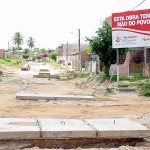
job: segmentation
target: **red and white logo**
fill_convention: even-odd
[[[119,37],[118,38],[117,36],[116,41],[118,44],[121,40],[121,38]]]

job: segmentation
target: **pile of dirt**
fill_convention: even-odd
[[[66,77],[68,79],[73,79],[77,77],[77,73],[75,71],[71,70],[66,70],[60,74],[62,75],[60,76]]]

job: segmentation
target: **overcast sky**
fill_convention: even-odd
[[[35,47],[44,48],[50,48],[54,49],[58,46],[66,43],[77,42],[78,38],[78,30],[80,27],[81,33],[81,41],[84,41],[84,37],[90,36],[94,35],[95,31],[101,26],[101,20],[103,21],[105,17],[109,16],[113,13],[127,11],[132,9],[143,0],[0,0],[0,49],[2,48],[7,49],[9,40],[10,46],[13,46],[12,39],[15,32],[20,32],[24,37],[24,43],[23,48],[27,47],[26,42],[29,36],[33,37],[36,41]],[[136,9],[137,10],[146,9],[150,9],[150,0],[146,0],[143,4]],[[72,31],[75,34],[71,34]]]

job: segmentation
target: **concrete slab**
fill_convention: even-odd
[[[39,123],[41,126],[41,128],[42,138],[49,139],[60,139],[77,138],[96,138],[96,132],[93,128],[86,124],[83,120],[75,119],[38,119]]]
[[[48,68],[44,68],[39,70],[41,72],[49,72],[49,69]]]
[[[14,118],[0,118],[0,140],[7,140],[14,139],[12,140],[17,139],[39,139],[40,137],[40,132],[37,121],[34,119],[30,119]]]
[[[27,100],[40,100],[38,99],[43,100],[41,99],[46,100],[94,100],[94,97],[92,96],[83,96],[67,95],[62,95],[46,94],[42,94],[26,93],[16,93],[16,99]]]
[[[39,75],[50,75],[50,72],[39,72]]]
[[[52,75],[51,73],[50,78],[60,79],[60,75],[56,74],[54,74]]]
[[[116,91],[123,92],[133,92],[137,89],[134,88],[124,87],[123,87],[116,88]]]
[[[135,122],[131,121],[127,119],[121,118],[113,118],[111,119],[85,119],[85,121],[96,129],[98,133],[98,138],[109,138],[107,139],[114,138],[118,138],[116,139],[125,138],[140,138],[150,136],[150,130],[142,125],[139,124]]]
[[[33,78],[50,78],[50,72],[40,72],[37,74],[33,74]]]

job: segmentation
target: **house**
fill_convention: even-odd
[[[78,70],[79,68],[79,44],[77,43],[66,43],[68,44],[63,44],[63,56],[65,64],[65,65],[69,64],[72,65],[72,69]],[[83,68],[85,65],[85,61],[88,61],[89,57],[88,53],[87,52],[88,47],[89,49],[89,44],[87,43],[81,43],[80,45],[81,59],[81,63]]]
[[[62,46],[58,46],[56,50],[57,54],[56,62],[64,65],[65,64],[65,60],[63,56],[63,46],[61,45]]]
[[[90,53],[89,55],[86,49],[84,50],[82,50],[81,53],[81,64],[82,68],[85,68],[88,61],[89,62],[91,58],[91,57]],[[72,68],[76,70],[79,70],[79,52],[72,52]]]
[[[127,53],[124,57],[120,58],[119,67],[121,77],[122,76],[129,76],[133,75],[137,73],[142,74],[146,76],[149,76],[147,75],[148,73],[148,66],[146,67],[143,66],[145,66],[144,57],[144,47],[142,51],[142,48],[137,48],[135,49],[133,51],[133,49]],[[146,64],[150,63],[150,49],[147,48],[147,54],[146,56],[147,62]],[[116,65],[114,64],[112,64],[110,68],[110,72],[111,74],[115,71],[116,73]],[[145,72],[144,69],[144,67],[145,68]]]
[[[120,61],[119,68],[120,76],[128,76],[132,75],[136,73],[140,73],[144,75],[145,76],[146,76],[150,77],[150,47],[139,47],[135,48],[130,48],[130,50],[126,55],[121,58],[120,57]],[[104,22],[103,20],[103,25],[104,27],[104,23],[105,21],[108,22],[112,27],[112,17],[110,16],[108,17],[106,17]],[[116,65],[114,64],[112,64],[110,68],[110,73],[112,73],[116,71]]]

